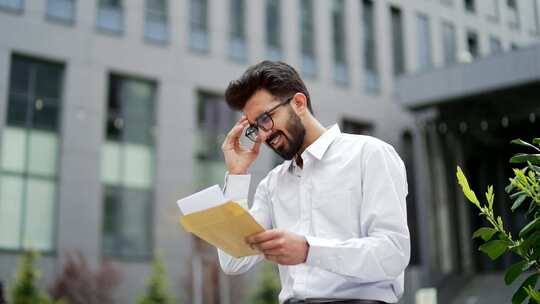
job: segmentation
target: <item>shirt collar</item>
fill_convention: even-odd
[[[338,136],[341,132],[338,124],[334,124],[310,145],[306,149],[301,156],[305,161],[307,152],[320,161],[329,147]],[[288,160],[285,164],[285,168],[291,170],[291,165],[295,163],[293,158],[293,160]]]
[[[313,156],[319,160],[321,160],[325,153],[329,147],[341,132],[339,126],[335,124],[331,127],[320,136],[302,153],[302,157],[304,158],[305,153],[308,152]]]

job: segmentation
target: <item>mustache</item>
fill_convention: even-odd
[[[270,144],[272,141],[273,140],[282,133],[281,131],[277,131],[272,134],[266,139],[266,143]]]

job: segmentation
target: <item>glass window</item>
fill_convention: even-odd
[[[376,33],[375,24],[376,24],[375,19],[374,3],[370,0],[363,0],[362,3],[363,22],[364,36],[364,50],[365,84],[366,92],[371,93],[375,93],[379,91],[380,87],[380,79],[378,70],[377,59]]]
[[[106,141],[102,147],[101,178],[104,188],[103,250],[106,255],[133,258],[148,258],[152,255],[151,238],[152,224],[151,219],[155,156],[153,134],[156,85],[150,81],[115,75],[111,75],[109,79],[109,88]]]
[[[167,0],[146,0],[145,21],[144,34],[146,38],[152,41],[159,42],[163,43],[168,41],[169,37],[168,23],[167,6]]]
[[[344,85],[348,85],[348,75],[346,46],[345,15],[345,0],[333,0],[332,5],[331,17],[332,25],[332,43],[334,47],[333,50],[333,61],[334,65],[333,69],[334,79],[337,84]]]
[[[499,38],[492,36],[491,36],[489,40],[491,54],[495,54],[500,53],[503,51],[501,40]]]
[[[540,35],[540,22],[539,15],[538,0],[528,0],[530,1],[529,10],[527,10],[529,15],[529,30],[530,34],[536,36]]]
[[[47,16],[51,18],[63,21],[72,22],[75,20],[75,0],[48,0],[47,5]]]
[[[393,69],[394,75],[402,75],[405,71],[405,48],[404,44],[403,21],[402,13],[401,9],[392,6],[390,9],[391,13],[391,19],[392,41],[393,63]]]
[[[44,178],[28,178],[26,181],[26,203],[24,223],[24,232],[23,244],[29,244],[31,247],[43,250],[51,250],[53,242],[54,212],[54,208],[56,181]]]
[[[507,0],[508,14],[508,22],[510,27],[513,28],[519,28],[520,24],[519,15],[518,5],[516,0]]]
[[[457,59],[457,42],[455,26],[449,22],[443,21],[442,26],[443,33],[442,37],[443,41],[443,54],[444,64],[447,65],[455,63]]]
[[[5,9],[18,11],[22,11],[23,9],[23,1],[25,0],[0,0],[0,8]]]
[[[236,115],[226,104],[222,96],[215,94],[199,92],[198,100],[197,115],[196,159],[197,159],[197,181],[196,185],[202,187],[210,184],[221,183],[223,178],[223,173],[227,170],[224,166],[223,157],[220,148],[225,137],[229,130],[234,124],[236,119]]]
[[[432,54],[431,37],[431,33],[429,21],[428,16],[422,14],[418,14],[417,16],[418,54],[418,64],[420,70],[424,70],[428,69],[432,67]]]
[[[200,52],[208,52],[209,48],[208,15],[208,0],[190,0],[190,25],[189,44],[191,49]]]
[[[58,175],[58,157],[60,144],[58,130],[63,68],[61,64],[56,64],[21,56],[14,55],[12,58],[10,84],[6,124],[2,131],[0,171],[0,248],[18,250],[28,247],[44,251],[52,251],[54,247],[54,233],[56,192]]]
[[[21,247],[23,207],[25,203],[24,201],[23,194],[25,190],[25,181],[21,175],[13,175],[3,174],[0,178],[0,248],[17,250],[22,248]],[[8,142],[4,140],[3,143]]]
[[[475,0],[464,0],[464,6],[466,11],[471,13],[475,13],[476,11],[476,5]]]
[[[343,119],[342,120],[342,126],[343,132],[351,134],[364,135],[372,135],[374,130],[373,131],[373,126],[371,123],[367,122],[360,121],[348,119],[349,118],[345,118]]]
[[[314,2],[310,0],[300,0],[299,18],[301,41],[301,71],[304,76],[312,78],[316,77],[317,71],[318,69],[316,59],[315,27],[314,20]]]
[[[195,188],[200,189],[206,187],[211,184],[221,184],[223,181],[223,174],[227,170],[223,159],[223,155],[220,148],[227,133],[237,120],[236,113],[227,106],[223,96],[216,94],[205,92],[198,92],[197,99],[197,119],[195,143]],[[213,258],[215,252],[215,248],[207,243],[194,236],[193,260],[193,281],[196,286],[195,290],[198,291],[197,297],[201,299],[202,303],[220,303],[219,291],[223,286],[219,278],[219,266],[217,259]],[[246,139],[242,135],[241,140]]]
[[[494,21],[498,21],[500,17],[499,5],[499,1],[501,0],[490,0],[485,2],[487,15],[490,20]]]
[[[470,30],[470,31],[467,32],[467,50],[473,59],[479,57],[480,53],[478,35],[476,32]]]
[[[124,22],[122,2],[121,0],[99,0],[98,4],[97,25],[97,29],[104,30],[110,32],[117,33],[121,33],[123,30]]]
[[[441,0],[441,2],[443,5],[452,6],[453,6],[453,0]]]
[[[229,54],[230,58],[236,61],[243,63],[247,61],[247,53],[246,32],[245,25],[246,23],[245,0],[230,0],[230,23],[230,29]]]
[[[273,60],[281,60],[282,58],[281,25],[281,4],[280,0],[266,0],[265,24],[266,38],[266,47],[267,55],[268,59]]]

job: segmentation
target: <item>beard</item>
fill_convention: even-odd
[[[306,130],[300,119],[296,113],[289,108],[289,117],[286,129],[290,136],[290,137],[281,131],[277,131],[270,136],[266,141],[267,145],[276,153],[281,157],[286,160],[291,160],[299,151],[304,141]],[[284,140],[282,144],[276,148],[271,145],[271,141],[277,136],[281,135]]]

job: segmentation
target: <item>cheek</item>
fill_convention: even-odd
[[[282,122],[280,123],[275,123],[274,130],[275,131],[279,131],[283,133],[287,139],[291,139],[292,138],[292,134],[289,131],[289,127],[287,122]]]

